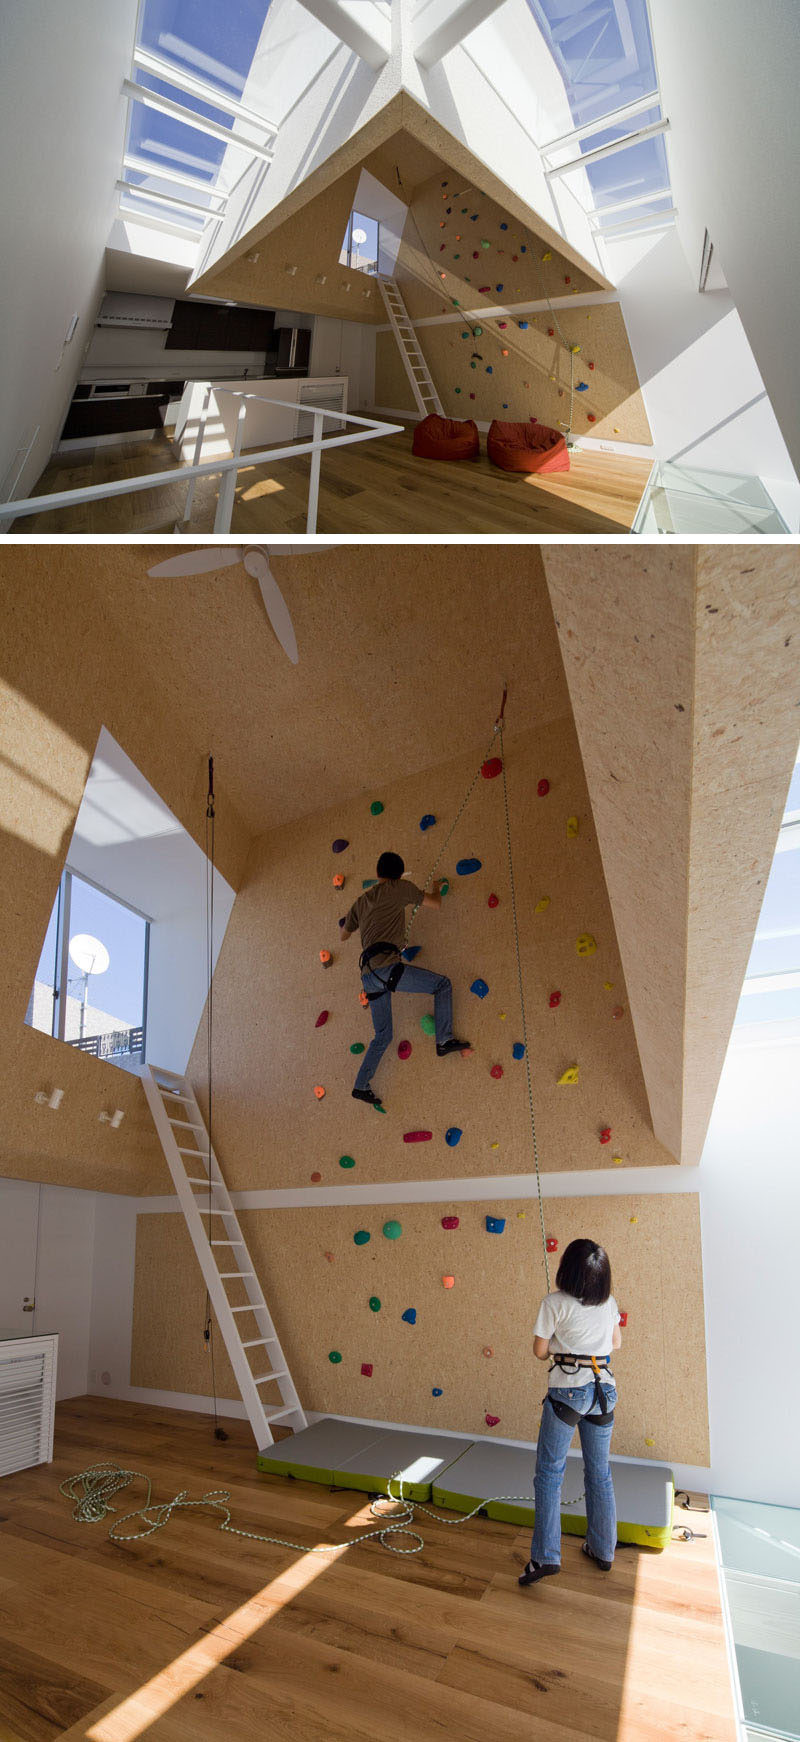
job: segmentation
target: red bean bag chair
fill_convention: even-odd
[[[492,422],[487,439],[488,458],[497,466],[510,471],[532,473],[547,473],[570,470],[570,461],[565,438],[559,431],[540,424],[532,417],[528,423],[507,423],[496,420]]]
[[[478,458],[480,449],[479,435],[476,423],[472,420],[458,421],[431,413],[415,427],[411,452],[416,456],[439,460],[461,460]]]

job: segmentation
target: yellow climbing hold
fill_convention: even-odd
[[[614,1165],[623,1165],[623,1157],[616,1155],[612,1157],[612,1161]]]
[[[505,1012],[501,1012],[500,1015],[500,1020],[505,1020],[507,1019],[506,1014]]]
[[[517,1219],[525,1219],[526,1212],[522,1211],[523,1212],[517,1212]]]
[[[580,344],[574,343],[569,346],[570,353],[574,354],[579,354],[581,350]]]
[[[499,1141],[493,1141],[490,1145],[491,1150],[497,1150],[499,1147]]]
[[[566,827],[566,833],[568,839],[577,837],[579,830],[579,824],[577,816],[571,816],[567,818]]]
[[[595,939],[591,934],[581,934],[576,941],[576,947],[577,953],[581,956],[588,956],[595,953],[597,947]]]
[[[550,906],[550,897],[542,897],[537,903],[534,910],[537,914],[544,911]]]
[[[567,1068],[558,1079],[558,1085],[574,1084],[578,1082],[578,1076],[579,1072],[577,1064]]]
[[[606,981],[604,984],[604,989],[609,991],[613,989],[613,983]]]
[[[655,1439],[650,1437],[645,1437],[645,1444],[649,1447],[655,1446]]]
[[[638,1223],[638,1217],[634,1215],[629,1218],[630,1224],[632,1225]]]
[[[543,262],[549,262],[552,258],[552,251],[547,250],[541,257]]]

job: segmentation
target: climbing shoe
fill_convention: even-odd
[[[374,1106],[381,1107],[381,1101],[371,1088],[361,1090],[353,1088],[352,1097]]]
[[[529,1561],[524,1572],[518,1577],[518,1585],[527,1586],[545,1577],[560,1573],[560,1564],[541,1564]]]
[[[584,1541],[581,1552],[588,1558],[592,1560],[602,1570],[606,1572],[611,1570],[612,1566],[612,1562],[603,1560],[596,1556],[590,1551],[586,1542]]]
[[[470,1042],[453,1038],[442,1045],[437,1044],[436,1049],[437,1056],[444,1056],[451,1053],[470,1050]]]

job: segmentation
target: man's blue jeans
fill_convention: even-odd
[[[560,1419],[545,1400],[538,1442],[534,1485],[535,1499],[535,1524],[531,1548],[531,1560],[540,1564],[561,1564],[560,1501],[567,1454],[575,1429]],[[616,1544],[616,1508],[609,1456],[613,1424],[599,1426],[581,1422],[578,1426],[583,1461],[587,1525],[586,1544],[591,1553],[600,1560],[613,1561]],[[594,1381],[573,1389],[559,1388],[556,1394],[559,1399],[586,1416],[594,1407]],[[601,1386],[607,1410],[616,1403],[616,1388],[604,1382]]]
[[[433,994],[436,1044],[442,1045],[452,1038],[452,987],[450,978],[408,963],[404,968],[396,991],[406,993]],[[386,992],[369,1004],[375,1032],[374,1037],[365,1054],[354,1085],[355,1089],[366,1089],[370,1085],[373,1074],[392,1039],[393,1032],[392,1013],[392,993]],[[389,974],[389,966],[381,966],[377,972],[367,972],[362,977],[363,988],[368,994],[380,990]]]

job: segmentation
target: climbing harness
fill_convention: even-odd
[[[393,942],[379,941],[367,947],[362,953],[359,959],[359,971],[363,974],[370,972],[378,979],[382,978],[377,969],[370,968],[369,962],[378,955],[396,951],[397,947]],[[370,1003],[382,997],[386,992],[394,993],[403,975],[405,965],[401,959],[389,966],[389,974],[381,983],[381,989],[371,993],[365,993],[366,1000]]]
[[[585,1413],[576,1410],[555,1395],[553,1387],[548,1390],[545,1401],[550,1403],[556,1415],[566,1424],[574,1427],[582,1421],[595,1425],[608,1426],[614,1420],[614,1407],[607,1411],[601,1385],[601,1371],[610,1369],[610,1356],[585,1356],[566,1353],[558,1353],[551,1356],[550,1372],[556,1366],[563,1372],[576,1374],[581,1367],[593,1370],[594,1384],[592,1411],[596,1409],[598,1413]]]

